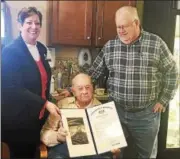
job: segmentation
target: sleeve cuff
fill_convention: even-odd
[[[165,107],[167,107],[168,103],[168,101],[162,98],[159,100],[159,103],[163,105]]]
[[[39,117],[39,119],[42,119],[43,118],[46,107],[48,101],[46,101],[43,107],[40,112]]]

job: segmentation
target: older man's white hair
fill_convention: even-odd
[[[76,81],[78,81],[78,79],[86,79],[87,80],[88,79],[91,85],[92,83],[91,77],[87,74],[83,73],[80,73],[76,75],[72,80],[72,86],[76,85]]]
[[[115,19],[121,14],[125,14],[132,18],[132,21],[135,20],[141,21],[139,19],[138,13],[136,8],[131,6],[124,6],[120,8],[116,11],[115,18]]]

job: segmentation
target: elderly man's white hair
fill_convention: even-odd
[[[79,78],[84,79],[88,79],[90,82],[91,85],[92,83],[91,77],[87,74],[83,73],[80,73],[76,75],[72,80],[72,85],[73,87],[76,83],[76,82]]]
[[[136,8],[132,6],[124,6],[120,8],[116,11],[115,18],[116,19],[120,14],[124,14],[128,15],[129,13],[129,17],[133,18],[132,19],[132,20],[136,20],[140,21],[139,18],[138,13]]]

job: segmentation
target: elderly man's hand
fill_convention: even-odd
[[[59,142],[65,142],[66,141],[66,137],[68,134],[66,130],[61,126],[58,130],[57,139]]]
[[[158,103],[155,103],[157,104],[153,107],[153,111],[154,113],[159,112],[165,112],[165,108],[162,104]]]
[[[110,151],[113,153],[113,159],[115,159],[119,158],[120,150],[121,149],[114,149]]]

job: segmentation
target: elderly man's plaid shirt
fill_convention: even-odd
[[[108,91],[111,99],[119,103],[123,106],[125,110],[142,109],[148,106],[151,102],[155,101],[159,102],[165,106],[168,104],[169,100],[173,97],[175,90],[177,86],[177,70],[176,65],[173,59],[172,55],[164,41],[156,35],[146,32],[142,30],[140,38],[131,45],[125,45],[117,38],[113,40],[108,41],[96,58],[92,66],[89,70],[89,74],[91,75],[93,79],[97,79],[104,71],[106,66],[109,71],[109,75],[107,83],[108,85]]]

